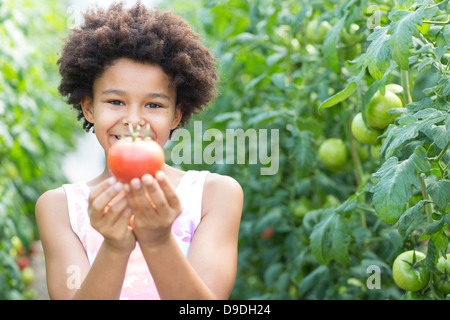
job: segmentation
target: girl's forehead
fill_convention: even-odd
[[[120,58],[111,65],[107,67],[94,83],[94,90],[110,90],[133,91],[142,88],[146,88],[156,90],[168,96],[175,94],[175,90],[170,86],[171,82],[170,78],[159,65],[139,62],[124,58]]]

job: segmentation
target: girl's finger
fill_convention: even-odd
[[[145,189],[149,195],[154,204],[154,206],[157,212],[162,212],[169,206],[166,198],[163,191],[160,187],[158,183],[151,175],[147,174],[142,177],[142,181]]]
[[[130,182],[132,192],[136,201],[137,205],[142,211],[143,212],[154,212],[154,201],[147,195],[146,190],[142,183],[140,179],[135,178]]]
[[[90,197],[89,210],[91,214],[102,214],[102,216],[105,212],[105,208],[113,199],[113,198],[119,194],[123,187],[121,183],[119,182],[118,182],[110,186],[96,197],[92,195],[90,195]]]
[[[132,192],[130,184],[125,184],[124,187],[125,192],[126,196],[126,201],[127,199],[128,206],[131,210],[133,214],[139,214],[141,211],[140,207],[137,202],[137,200],[135,196],[133,190]]]
[[[156,174],[156,178],[160,187],[164,194],[168,204],[170,207],[180,212],[181,212],[182,208],[182,206],[178,196],[173,186],[170,182],[167,177],[162,171],[158,171]]]
[[[119,220],[122,213],[127,207],[128,205],[126,197],[125,192],[121,191],[111,202],[108,203],[107,208],[108,208],[105,212],[105,219],[110,221],[114,223]]]
[[[90,198],[94,199],[97,197],[109,187],[113,185],[116,181],[117,180],[113,177],[109,178],[104,180],[94,187],[92,189],[90,193]]]

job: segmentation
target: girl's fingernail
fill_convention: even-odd
[[[111,177],[107,179],[107,183],[110,185],[113,185],[116,181],[115,177]]]
[[[149,174],[147,174],[143,176],[142,179],[144,183],[144,184],[149,185],[151,185],[153,181],[153,177]]]
[[[158,181],[163,181],[164,179],[164,173],[162,171],[158,171],[156,174],[156,179],[157,177]]]
[[[133,188],[137,190],[140,189],[141,185],[140,180],[135,178],[135,180],[134,178],[131,182]]]
[[[131,191],[130,190],[130,188],[129,184],[125,184],[124,186],[124,190],[127,192]]]
[[[123,186],[122,183],[119,182],[115,184],[114,187],[115,190],[118,191],[122,190]]]

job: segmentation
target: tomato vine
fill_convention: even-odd
[[[450,28],[448,23],[449,1],[377,0],[327,1],[273,1],[215,0],[204,2],[199,19],[202,32],[217,54],[222,78],[221,94],[207,115],[201,118],[208,126],[223,130],[227,128],[278,128],[280,132],[280,171],[272,176],[258,176],[257,165],[232,166],[220,164],[208,168],[236,177],[242,184],[245,194],[245,203],[240,235],[238,274],[233,298],[347,299],[405,299],[412,296],[399,288],[393,281],[392,265],[398,254],[413,249],[426,252],[425,265],[433,275],[439,274],[435,263],[448,251],[449,203],[450,122],[449,111],[450,80],[449,71]],[[351,122],[359,112],[366,125],[370,103],[377,93],[384,95],[387,90],[392,90],[403,102],[387,112],[392,114],[387,127],[380,130],[372,147],[356,139],[351,130]],[[348,165],[337,170],[326,165],[319,157],[319,147],[329,139],[341,139],[348,150]],[[434,277],[430,277],[429,284],[417,294],[428,298],[444,299],[447,295],[434,287]],[[369,266],[377,266],[383,290],[377,290],[367,285]],[[341,48],[353,47],[356,53],[349,59]],[[327,27],[319,27],[325,21]]]

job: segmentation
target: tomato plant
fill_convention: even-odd
[[[115,177],[121,182],[128,183],[134,178],[141,178],[143,175],[148,174],[155,176],[158,171],[161,170],[165,160],[165,155],[161,146],[156,142],[148,137],[138,137],[140,128],[137,128],[136,133],[130,125],[130,131],[131,137],[125,139],[124,137],[112,145],[107,154],[107,163],[109,168]]]
[[[65,8],[63,2],[53,2],[37,3],[19,0],[15,1],[5,0],[0,2],[0,187],[0,300],[9,299],[27,299],[34,296],[29,283],[32,279],[30,270],[21,271],[29,267],[27,260],[31,245],[39,237],[34,222],[34,206],[37,199],[45,190],[57,187],[68,181],[61,169],[61,159],[73,150],[77,135],[82,133],[74,116],[57,94],[58,78],[56,63],[59,40],[66,32]]]
[[[395,282],[400,288],[404,290],[413,292],[418,291],[422,289],[427,285],[430,278],[430,272],[426,268],[424,261],[426,255],[419,251],[412,250],[401,253],[394,261],[393,266],[393,278]]]
[[[279,172],[270,176],[260,176],[261,163],[233,165],[224,163],[197,166],[233,176],[241,183],[245,194],[244,212],[240,230],[238,272],[233,298],[298,299],[401,299],[405,293],[393,281],[392,266],[396,257],[402,252],[419,248],[426,254],[423,263],[432,275],[440,274],[435,263],[448,251],[449,203],[449,108],[450,80],[448,58],[449,44],[448,1],[406,1],[374,0],[334,1],[215,0],[202,2],[201,9],[187,14],[214,49],[218,59],[222,81],[219,96],[207,114],[202,116],[203,127],[225,131],[229,128],[279,129]],[[369,104],[377,94],[391,96],[388,91],[398,95],[403,105],[395,104],[395,116],[378,130],[368,125]],[[328,139],[341,139],[347,147],[347,166],[340,170],[327,170],[319,154],[320,146]],[[379,267],[382,290],[372,289],[366,285],[370,265]],[[446,297],[431,281],[416,295],[428,299],[441,299]],[[277,230],[270,238],[262,239],[260,233],[275,225]],[[319,32],[323,20],[329,25]],[[353,51],[346,55],[344,49]],[[373,156],[366,156],[369,149]]]

